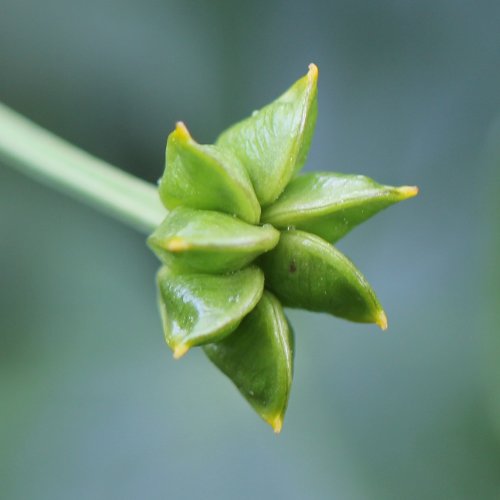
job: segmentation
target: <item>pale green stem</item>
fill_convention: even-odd
[[[166,210],[159,201],[157,187],[120,170],[74,146],[37,125],[0,103],[0,163],[9,165],[30,176],[46,184],[72,196],[96,208],[145,233],[150,233],[158,226],[166,214]]]

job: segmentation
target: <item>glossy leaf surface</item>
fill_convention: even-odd
[[[247,268],[232,274],[222,275],[196,274],[188,274],[176,273],[164,265],[158,273],[157,280],[159,291],[159,303],[166,342],[174,352],[174,357],[181,357],[190,347],[220,340],[233,331],[241,321],[255,306],[261,298],[263,291],[264,279],[262,271],[255,266]]]
[[[293,335],[279,302],[270,292],[264,292],[260,302],[252,312],[244,318],[239,327],[230,335],[220,342],[204,346],[204,350],[212,362],[225,374],[230,378],[242,394],[262,418],[271,425],[276,432],[280,431],[288,402],[293,374]]]
[[[305,232],[292,230],[283,232],[276,248],[261,257],[262,267],[265,273],[266,285],[282,302],[284,306],[306,309],[312,311],[326,312],[351,321],[377,324],[384,330],[387,326],[386,317],[370,285],[352,262],[333,246],[319,237]]]
[[[248,264],[261,254],[274,248],[278,242],[280,233],[270,225],[256,226],[248,224],[232,216],[218,212],[192,209],[180,207],[170,212],[162,223],[148,239],[148,244],[162,261],[169,266],[178,270],[196,271],[206,273],[224,273],[237,270]]]
[[[243,220],[254,224],[259,222],[261,210],[246,169],[238,159],[229,151],[223,151],[214,145],[200,145],[193,140],[183,123],[178,123],[176,129],[170,134],[167,143],[165,172],[160,182],[159,189],[161,200],[168,209],[172,209],[178,206],[221,211],[239,217]]]
[[[216,143],[235,153],[247,169],[261,205],[266,206],[276,200],[292,177],[305,163],[314,130],[317,112],[317,79],[318,71],[315,65],[311,64],[307,75],[297,81],[291,88],[275,101],[254,113],[248,118],[234,125],[220,135]]]
[[[262,221],[267,222],[279,228],[291,227],[313,233],[330,242],[336,242],[355,227],[382,210],[393,204],[416,195],[419,189],[410,186],[394,187],[381,185],[367,177],[359,175],[349,175],[334,173],[312,173],[297,177],[291,181],[277,201],[263,211]]]

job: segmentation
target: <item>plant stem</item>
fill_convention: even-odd
[[[30,176],[120,220],[125,223],[145,233],[150,233],[159,225],[167,212],[160,202],[157,187],[118,169],[74,146],[37,125],[0,103],[0,163],[7,164]]]

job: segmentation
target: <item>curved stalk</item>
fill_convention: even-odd
[[[0,164],[9,165],[47,185],[55,188],[145,233],[150,233],[159,225],[166,214],[166,210],[161,204],[156,187],[105,162],[74,146],[37,125],[0,103]]]

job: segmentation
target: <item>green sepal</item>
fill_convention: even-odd
[[[293,176],[305,163],[314,130],[317,113],[317,66],[311,64],[307,75],[298,80],[292,87],[279,98],[242,121],[232,126],[220,135],[216,144],[233,152],[242,162],[248,171],[258,198],[263,207],[275,201]]]
[[[288,185],[277,201],[263,211],[261,220],[283,229],[291,227],[313,233],[330,242],[336,242],[355,227],[389,206],[400,201],[413,197],[418,193],[418,188],[409,186],[396,187],[381,185],[367,177],[359,175],[348,175],[336,173],[312,173],[296,177]]]
[[[160,197],[166,208],[172,209],[178,206],[220,211],[237,216],[247,222],[254,224],[259,222],[261,209],[246,169],[238,159],[231,152],[212,145],[200,145],[193,140],[185,126],[180,121],[168,138],[166,153],[166,165],[164,173],[160,181],[159,188]]]
[[[275,294],[285,307],[300,308],[312,311],[325,312],[351,321],[377,324],[384,330],[387,326],[387,318],[373,290],[364,277],[351,261],[333,246],[321,238],[306,232],[292,230],[282,232],[278,246],[260,258],[265,277],[266,288]]]
[[[293,334],[278,300],[270,293],[265,291],[259,303],[251,313],[245,317],[238,328],[221,342],[205,345],[204,350],[208,357],[224,374],[228,376],[259,415],[272,426],[275,432],[280,432],[290,393],[293,374],[294,343]]]
[[[165,338],[167,343],[174,353],[174,357],[178,358],[185,354],[191,347],[221,340],[235,330],[242,320],[257,304],[263,294],[264,278],[262,271],[254,265],[232,274],[222,275],[176,273],[165,265],[158,271],[157,280],[159,291],[158,297]]]
[[[192,271],[207,273],[224,273],[237,270],[247,265],[259,255],[275,247],[279,239],[280,233],[270,225],[258,226],[251,225],[232,216],[218,212],[178,207],[169,213],[162,223],[148,239],[148,244],[164,264],[177,270]]]

